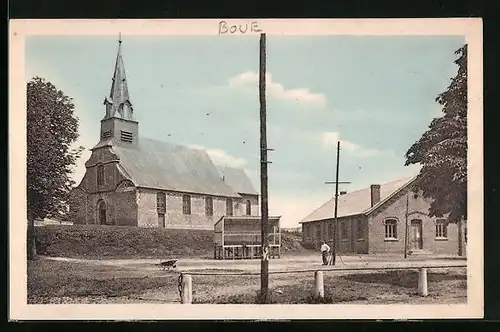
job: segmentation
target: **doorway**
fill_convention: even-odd
[[[99,224],[104,225],[108,224],[107,223],[106,216],[106,203],[103,201],[105,200],[100,200],[98,204],[98,216]]]
[[[418,219],[415,219],[411,221],[410,234],[410,247],[413,249],[423,249],[422,227],[422,221]]]

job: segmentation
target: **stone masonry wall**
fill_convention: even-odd
[[[166,203],[165,228],[178,228],[183,229],[188,228],[212,230],[216,221],[226,214],[226,198],[220,197],[213,197],[213,216],[207,216],[205,208],[205,195],[188,194],[191,198],[191,214],[183,214],[182,193],[164,191],[166,195]],[[140,227],[159,227],[156,200],[158,190],[150,189],[140,188],[138,192],[138,222]],[[242,208],[237,205],[242,205],[241,201],[233,198],[233,207],[234,215],[238,215]]]
[[[369,253],[383,253],[404,254],[406,222],[405,216],[406,210],[406,193],[401,193],[398,197],[394,197],[385,209],[382,209],[369,218]],[[423,251],[426,251],[438,254],[445,254],[454,255],[458,253],[458,227],[454,224],[449,224],[447,231],[447,239],[436,238],[436,220],[439,218],[432,218],[428,217],[429,201],[419,195],[415,198],[413,193],[409,193],[408,200],[408,248],[412,248],[410,233],[411,227],[410,227],[412,219],[418,219],[422,221],[422,237]],[[385,239],[385,219],[394,217],[397,221],[397,239]]]

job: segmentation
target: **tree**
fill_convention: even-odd
[[[71,98],[67,96],[52,84],[39,77],[35,77],[27,83],[27,204],[28,220],[27,247],[28,259],[36,259],[36,248],[34,234],[34,219],[42,219],[64,213],[67,196],[74,183],[69,176],[83,148],[79,147],[75,149],[71,147],[78,137],[78,120],[74,115],[74,105]]]
[[[424,197],[433,199],[430,208],[429,215],[436,217],[446,216],[450,223],[459,223],[459,235],[461,239],[461,224],[467,215],[467,44],[455,52],[459,56],[455,62],[458,66],[458,72],[445,92],[439,94],[436,100],[442,106],[443,116],[433,119],[428,129],[417,142],[412,145],[406,154],[406,165],[420,163],[422,167],[416,182],[416,189],[423,192]]]

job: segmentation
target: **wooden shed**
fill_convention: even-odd
[[[253,259],[262,257],[261,238],[261,216],[224,216],[215,223],[214,228],[214,259]],[[280,216],[270,216],[268,232],[269,240],[269,258],[280,258],[281,241]]]

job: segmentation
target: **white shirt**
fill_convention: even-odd
[[[322,252],[326,252],[324,251],[328,252],[330,251],[330,247],[326,244],[322,244],[320,249],[321,251]]]

